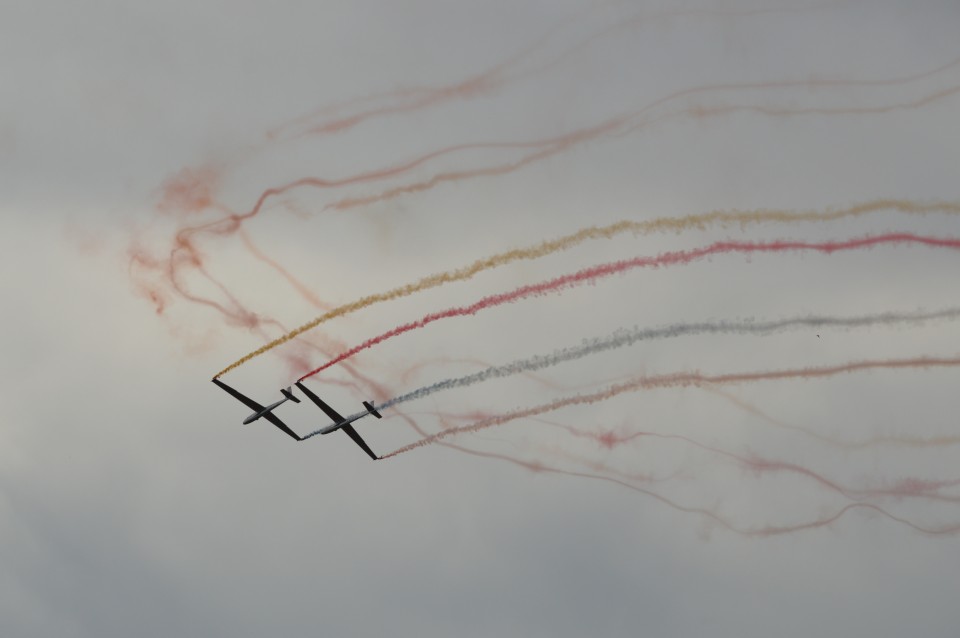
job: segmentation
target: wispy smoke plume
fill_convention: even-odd
[[[667,252],[653,257],[643,256],[601,264],[570,273],[542,282],[521,287],[508,292],[487,296],[468,306],[460,306],[429,314],[416,321],[403,324],[353,347],[300,377],[301,381],[387,340],[413,330],[420,329],[434,322],[455,317],[472,316],[484,310],[526,299],[558,292],[638,268],[651,268],[687,264],[713,255],[728,254],[778,254],[796,251],[806,251],[828,254],[845,251],[866,249],[881,245],[913,244],[927,247],[960,250],[960,239],[917,235],[909,233],[889,233],[838,241],[814,242],[786,240],[763,242],[720,241],[694,250]]]
[[[928,312],[889,312],[851,317],[821,316],[814,315],[759,322],[750,319],[742,320],[672,324],[667,327],[620,329],[609,335],[585,340],[578,346],[563,348],[546,355],[538,355],[499,366],[490,367],[482,371],[456,378],[446,379],[393,398],[379,406],[384,409],[406,402],[424,398],[438,392],[471,386],[492,379],[506,377],[521,373],[539,371],[559,364],[646,341],[704,334],[729,334],[764,335],[790,329],[803,328],[862,328],[880,325],[911,324],[935,320],[955,320],[960,317],[960,307]]]
[[[335,308],[246,355],[217,373],[218,377],[262,354],[328,321],[383,302],[399,299],[449,283],[467,280],[482,272],[508,265],[517,261],[537,259],[572,248],[585,242],[613,238],[624,234],[646,235],[658,232],[680,232],[712,226],[726,227],[732,225],[744,226],[765,223],[789,224],[798,223],[825,222],[858,217],[888,211],[909,215],[937,213],[955,215],[960,214],[960,202],[920,202],[908,200],[878,199],[838,209],[795,211],[772,209],[744,210],[721,210],[678,217],[662,217],[645,221],[622,220],[609,225],[587,227],[565,236],[530,246],[510,250],[478,260],[464,267],[435,274],[386,292],[367,296]]]
[[[474,432],[508,423],[520,419],[554,411],[568,406],[594,404],[614,397],[623,393],[649,389],[709,385],[725,385],[780,380],[821,378],[873,369],[914,369],[955,367],[960,366],[960,356],[950,357],[920,357],[905,359],[896,359],[857,361],[829,366],[811,367],[709,375],[694,371],[654,376],[642,376],[593,393],[573,395],[535,406],[516,410],[481,420],[469,425],[451,428],[430,435],[381,457],[385,459],[458,434]]]

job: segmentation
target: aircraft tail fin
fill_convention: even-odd
[[[296,403],[300,403],[300,399],[299,399],[293,395],[291,386],[281,390],[281,392],[285,398],[290,400]]]
[[[375,409],[374,405],[367,401],[363,401],[363,405],[368,411],[368,413],[372,414],[379,419],[383,416]]]

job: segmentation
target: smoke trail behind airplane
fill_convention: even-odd
[[[476,432],[520,419],[550,412],[569,406],[593,404],[610,399],[623,393],[662,388],[697,387],[704,385],[731,385],[764,381],[825,378],[838,375],[875,369],[918,369],[956,367],[960,366],[960,356],[948,357],[920,357],[901,359],[855,361],[836,365],[709,375],[694,371],[650,376],[641,376],[623,383],[615,384],[594,393],[573,395],[535,406],[515,410],[499,415],[479,420],[472,424],[450,428],[423,438],[380,457],[384,459],[460,434]]]
[[[623,220],[604,226],[590,226],[564,236],[526,247],[508,250],[476,261],[466,266],[434,274],[385,292],[366,296],[335,308],[251,352],[218,372],[214,377],[219,377],[260,355],[301,335],[331,320],[383,302],[396,300],[449,283],[468,280],[482,272],[525,260],[534,260],[569,249],[589,241],[608,239],[627,234],[641,236],[659,232],[681,232],[713,226],[726,227],[733,225],[745,226],[766,223],[788,224],[793,223],[820,223],[892,211],[907,215],[943,214],[960,215],[960,202],[921,202],[908,200],[878,199],[836,209],[797,211],[773,209],[741,210],[719,210],[677,217],[662,217],[644,221]]]
[[[821,316],[814,315],[759,322],[750,319],[712,322],[684,323],[654,328],[620,329],[609,335],[585,340],[581,345],[563,348],[546,355],[537,355],[499,366],[493,366],[479,372],[436,382],[383,402],[379,407],[385,409],[407,402],[424,398],[439,392],[467,387],[493,379],[506,377],[525,372],[534,372],[592,355],[633,345],[639,342],[704,334],[726,334],[765,335],[796,328],[863,328],[883,325],[914,324],[936,320],[955,320],[960,318],[960,307],[928,312],[889,312],[851,317]]]
[[[427,315],[418,320],[404,324],[370,339],[346,351],[326,363],[300,377],[301,381],[345,360],[384,341],[443,319],[474,315],[481,311],[520,300],[557,292],[637,268],[688,264],[712,255],[732,253],[746,254],[763,253],[782,253],[794,251],[812,251],[827,254],[843,251],[864,249],[887,244],[917,244],[933,248],[960,249],[960,239],[916,235],[909,233],[889,233],[883,235],[869,236],[842,241],[814,242],[784,240],[769,242],[743,242],[731,241],[717,242],[698,249],[663,253],[655,257],[641,257],[602,264],[564,275],[547,281],[521,287],[509,292],[488,296],[468,306],[455,307]]]

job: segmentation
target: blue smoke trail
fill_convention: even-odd
[[[538,355],[499,366],[493,366],[479,372],[456,378],[445,379],[393,398],[378,406],[380,410],[421,398],[443,391],[466,387],[492,379],[506,377],[525,372],[533,372],[588,356],[632,345],[636,342],[703,334],[733,334],[766,335],[785,330],[799,328],[862,328],[880,325],[913,324],[936,320],[954,320],[960,317],[960,307],[929,312],[887,312],[879,314],[850,317],[820,316],[813,315],[761,322],[750,319],[710,322],[682,323],[654,328],[621,328],[609,335],[585,340],[577,346],[563,348],[546,355]]]

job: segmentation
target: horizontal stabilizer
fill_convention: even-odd
[[[363,405],[368,411],[368,413],[372,414],[379,419],[383,417],[375,408],[370,402],[363,401]]]
[[[291,386],[285,389],[281,389],[281,392],[285,398],[299,404],[300,400],[293,395]]]

